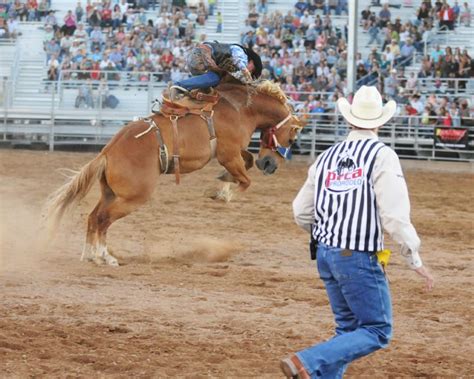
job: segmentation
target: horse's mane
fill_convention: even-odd
[[[274,98],[284,105],[289,108],[288,100],[280,85],[269,80],[257,80],[247,85],[243,84],[236,79],[229,75],[226,75],[225,79],[217,88],[218,92],[235,106],[239,107],[251,104],[252,98],[257,92]],[[236,87],[240,89],[242,91],[236,91]],[[244,98],[241,97],[243,94]]]
[[[264,94],[268,95],[277,99],[283,104],[287,105],[287,98],[285,94],[281,88],[280,85],[269,80],[265,80],[258,82],[255,87],[256,91]]]

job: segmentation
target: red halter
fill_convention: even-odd
[[[292,146],[287,147],[283,147],[278,141],[276,135],[277,130],[281,127],[288,121],[291,119],[292,115],[290,112],[287,117],[276,125],[270,128],[268,131],[266,140],[261,139],[261,143],[262,147],[270,149],[277,152],[285,158],[287,158],[288,152]],[[281,153],[284,149],[286,153]]]

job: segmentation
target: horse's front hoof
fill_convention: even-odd
[[[110,255],[107,255],[104,259],[106,264],[113,267],[118,267],[119,265],[118,260],[114,257]]]

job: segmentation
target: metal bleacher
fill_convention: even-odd
[[[75,103],[79,88],[85,81],[65,81],[61,79],[56,83],[46,83],[46,58],[43,48],[44,31],[41,23],[28,22],[19,24],[21,35],[14,41],[0,41],[0,79],[7,78],[0,87],[0,110],[3,114],[4,123],[0,133],[4,142],[23,144],[48,143],[51,149],[56,145],[82,144],[102,145],[126,123],[137,116],[147,116],[150,112],[153,99],[159,98],[166,84],[162,82],[136,83],[125,80],[108,82],[109,92],[118,98],[120,102],[115,109],[101,107],[101,88],[98,83],[94,84],[95,107],[93,109],[83,106],[76,108]],[[217,40],[225,42],[238,42],[248,14],[248,1],[227,0],[218,2],[217,9],[222,12],[224,21],[223,33],[216,33],[216,16],[210,16],[205,26],[197,29],[197,38],[204,33],[207,40]],[[473,44],[472,29],[460,26],[454,33],[434,35],[433,44],[439,43],[442,47],[446,46],[466,48],[472,53]],[[413,19],[420,1],[413,1],[411,7],[390,8],[393,18],[399,17],[403,20]],[[278,11],[284,14],[293,9],[294,1],[282,0],[269,0],[268,12]],[[53,6],[58,20],[62,20],[63,15],[75,4],[70,0],[53,0]],[[369,37],[359,26],[358,35],[358,51],[366,58],[372,48],[367,45]],[[347,24],[347,15],[332,17],[333,25],[340,28]],[[359,0],[359,13],[366,6],[370,4],[371,0]],[[406,68],[405,72],[418,71],[420,66],[416,62],[412,65]],[[422,138],[422,143],[432,144],[432,139]],[[434,158],[436,154],[429,146],[427,152]],[[392,140],[398,131],[397,126],[393,126]],[[153,19],[157,12],[149,11],[149,17]],[[469,93],[472,101],[473,88],[469,87]],[[381,8],[373,6],[373,10],[378,13]],[[419,148],[417,144],[413,149],[418,154]],[[327,133],[329,139],[333,134]],[[467,159],[473,159],[470,154]]]

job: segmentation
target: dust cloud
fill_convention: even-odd
[[[222,262],[228,261],[231,257],[242,249],[242,244],[235,241],[219,240],[208,237],[198,237],[193,241],[189,242],[186,247],[175,252],[174,256],[176,260],[184,261],[209,263]]]
[[[20,200],[1,195],[0,208],[0,272],[4,270],[13,271],[24,271],[36,267],[43,257],[45,244],[42,238],[40,210],[24,204]]]

